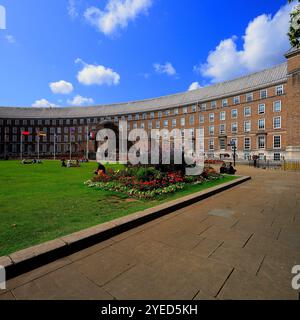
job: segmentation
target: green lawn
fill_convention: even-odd
[[[60,162],[46,161],[41,165],[22,165],[17,161],[0,161],[0,256],[9,254],[18,250],[62,236],[133,213],[162,203],[171,200],[235,179],[235,177],[224,176],[220,181],[207,183],[201,186],[189,186],[176,193],[154,201],[126,201],[127,195],[101,191],[84,186],[83,182],[91,178],[96,167],[95,163],[84,164],[81,168],[60,168]]]

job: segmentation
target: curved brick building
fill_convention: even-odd
[[[0,107],[0,158],[19,157],[21,150],[21,132],[28,131],[29,135],[23,137],[23,156],[36,157],[38,153],[38,146],[40,156],[50,157],[54,155],[61,156],[68,154],[72,147],[72,152],[82,156],[89,150],[91,157],[94,152],[94,144],[88,141],[88,133],[94,130],[99,122],[106,120],[111,120],[117,124],[120,119],[127,120],[129,129],[142,128],[146,130],[166,128],[170,130],[175,128],[195,130],[200,127],[204,127],[205,135],[205,153],[207,158],[219,158],[225,155],[232,155],[232,149],[229,145],[232,140],[236,143],[238,159],[248,159],[254,155],[270,160],[300,160],[300,49],[292,49],[286,54],[287,62],[269,69],[236,79],[193,91],[158,98],[132,102],[99,106],[49,109]],[[35,132],[42,132],[46,135],[39,138]]]

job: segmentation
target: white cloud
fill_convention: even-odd
[[[32,105],[32,107],[41,108],[54,108],[59,107],[59,106],[49,102],[49,101],[45,99],[40,99],[42,100],[36,100]]]
[[[81,95],[77,95],[71,100],[67,100],[68,104],[75,106],[80,106],[88,104],[93,104],[94,102],[95,101],[91,98],[88,98],[80,96]]]
[[[14,36],[10,35],[6,35],[5,37],[8,43],[13,44],[17,43],[16,42],[16,38],[15,40]]]
[[[108,0],[108,1],[104,10],[100,10],[99,8],[95,7],[91,7],[86,10],[84,14],[85,19],[90,23],[95,26],[98,30],[106,35],[111,35],[115,33],[118,29],[122,29],[126,28],[129,22],[134,20],[139,14],[146,13],[152,4],[152,0]]]
[[[188,91],[191,91],[196,90],[202,88],[200,84],[198,83],[200,82],[193,82],[189,87]]]
[[[77,78],[80,83],[84,85],[118,85],[120,81],[120,75],[116,72],[110,68],[107,68],[101,65],[94,65],[84,64],[84,66],[82,70],[78,72]],[[82,60],[78,59],[75,61],[81,61],[82,63]]]
[[[160,74],[166,74],[170,76],[176,75],[176,70],[171,63],[167,62],[164,64],[155,63],[153,66],[156,72]]]
[[[77,10],[76,0],[69,0],[68,3],[67,9],[68,11],[68,15],[73,19],[75,19],[79,14]]]
[[[69,82],[67,82],[63,80],[57,82],[53,82],[49,84],[51,91],[55,94],[69,94],[74,90],[73,85]]]
[[[283,55],[290,47],[287,35],[289,24],[289,14],[293,5],[285,5],[273,16],[264,14],[257,17],[247,25],[243,39],[243,50],[238,50],[236,42],[237,38],[234,36],[228,39],[221,41],[214,51],[209,53],[206,63],[199,66],[193,68],[204,76],[211,78],[213,82],[217,82],[231,79],[249,72],[255,72],[270,67],[283,61]]]

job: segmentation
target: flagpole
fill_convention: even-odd
[[[56,160],[56,133],[54,133],[54,160]]]
[[[21,132],[21,143],[20,148],[21,158],[21,162],[23,159],[23,135]]]
[[[87,125],[86,129],[87,133],[86,140],[87,138],[86,153],[86,158],[88,161],[89,157],[89,128]]]
[[[38,161],[40,158],[40,136],[38,132],[38,139],[37,143],[38,145]]]

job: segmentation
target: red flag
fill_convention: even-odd
[[[23,131],[22,134],[23,135],[27,136],[30,135],[30,132],[26,131]]]

